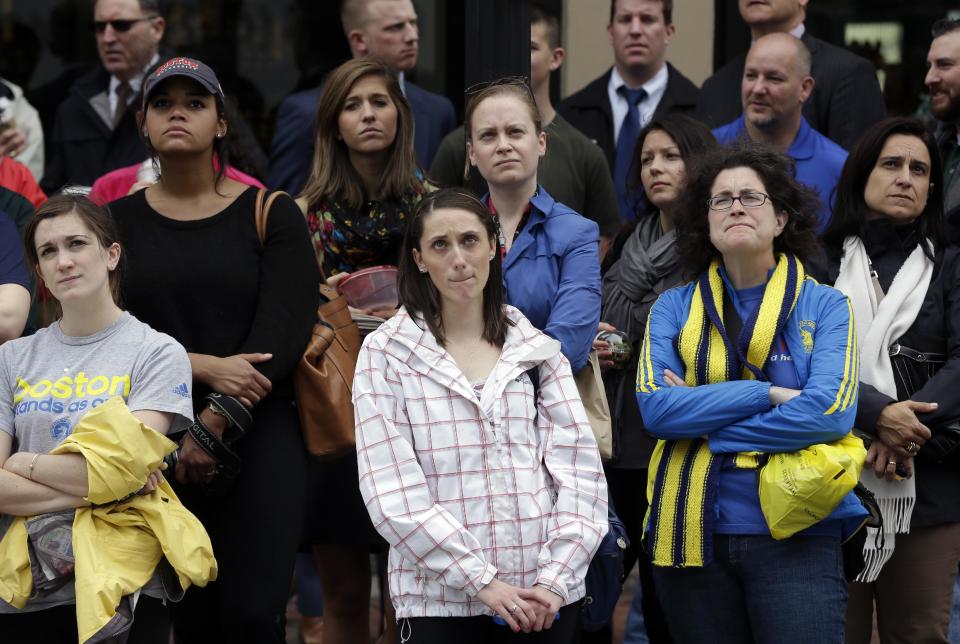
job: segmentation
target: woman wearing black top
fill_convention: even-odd
[[[143,111],[140,115],[141,131],[161,169],[156,185],[110,205],[130,258],[122,289],[125,304],[143,321],[173,336],[187,349],[193,370],[195,407],[211,391],[235,397],[253,411],[253,428],[231,446],[243,461],[240,472],[233,481],[211,480],[216,462],[188,435],[184,438],[175,472],[185,502],[208,527],[220,568],[218,581],[197,593],[192,590],[173,610],[177,642],[282,642],[284,610],[302,523],[305,482],[305,458],[290,376],[307,342],[315,315],[319,274],[303,217],[292,200],[281,196],[272,205],[262,243],[254,225],[257,191],[224,177],[212,164],[215,151],[227,166],[224,142],[229,126],[223,112],[223,94],[212,70],[198,61],[176,57],[145,78]],[[222,434],[226,421],[208,408],[197,409],[200,418],[214,434]],[[209,494],[215,484],[226,491],[219,495]]]
[[[855,427],[872,437],[861,481],[876,494],[883,516],[884,539],[868,531],[864,553],[867,566],[850,586],[846,635],[847,644],[869,643],[873,630],[873,606],[877,604],[876,627],[883,643],[946,642],[953,588],[960,556],[960,469],[955,453],[952,462],[943,459],[935,440],[943,437],[945,424],[960,418],[960,399],[955,392],[960,366],[960,252],[945,244],[941,161],[935,140],[918,119],[893,118],[878,123],[864,133],[845,164],[839,182],[831,221],[824,234],[826,266],[812,266],[811,274],[845,293],[852,303],[861,350],[859,402]]]

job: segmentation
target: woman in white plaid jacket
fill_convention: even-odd
[[[365,340],[358,361],[353,388],[361,492],[375,527],[390,544],[389,585],[404,642],[493,642],[497,641],[570,642],[575,635],[587,568],[607,528],[607,491],[597,447],[567,362],[558,342],[534,328],[515,308],[503,305],[502,278],[495,226],[481,203],[466,192],[454,189],[427,195],[409,223],[400,266],[401,310]]]

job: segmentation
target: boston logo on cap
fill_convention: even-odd
[[[199,68],[199,63],[191,59],[184,57],[175,57],[162,64],[156,71],[154,75],[158,77],[168,70],[171,69],[188,69],[196,72]]]

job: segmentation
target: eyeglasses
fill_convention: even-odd
[[[135,23],[152,20],[159,16],[156,15],[133,19],[123,19],[100,21],[93,21],[91,25],[95,32],[99,34],[104,33],[108,24],[116,33],[124,33],[129,31]]]
[[[730,209],[735,201],[739,201],[744,208],[751,208],[758,207],[766,203],[770,199],[769,195],[759,192],[745,192],[737,197],[729,195],[719,195],[710,198],[707,202],[709,208],[716,211],[721,211]]]

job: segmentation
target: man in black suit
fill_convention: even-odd
[[[770,33],[785,32],[800,38],[810,51],[812,59],[812,75],[815,81],[813,93],[803,106],[803,116],[812,128],[849,150],[864,131],[886,115],[885,104],[873,64],[847,50],[816,38],[806,32],[804,23],[807,0],[739,0],[739,9],[742,17],[750,28],[753,40]],[[746,52],[730,61],[704,82],[701,90],[699,111],[711,127],[718,127],[737,119],[741,112],[740,87],[746,56]]]
[[[412,69],[417,63],[419,35],[416,12],[411,0],[344,0],[341,11],[341,20],[354,58],[369,57],[382,63],[398,76],[402,90],[412,109],[416,126],[414,146],[418,161],[424,169],[429,166],[444,136],[456,127],[456,116],[451,100],[424,90],[404,78],[404,73]],[[296,194],[301,190],[309,174],[315,141],[314,128],[321,89],[315,88],[290,95],[279,105],[271,153],[271,172],[268,186]]]
[[[943,181],[944,211],[948,222],[951,226],[950,234],[954,242],[960,241],[960,20],[945,19],[936,22],[932,29],[932,40],[927,59],[929,68],[925,81],[930,93],[930,110],[938,122],[936,135],[942,158],[944,174]]]
[[[608,33],[615,60],[614,67],[562,102],[558,111],[567,121],[600,146],[608,161],[614,178],[622,219],[629,220],[635,217],[639,195],[627,194],[627,179],[639,130],[652,119],[671,111],[693,112],[697,105],[699,92],[695,85],[666,61],[666,49],[675,31],[672,21],[673,0],[612,0]]]
[[[131,104],[140,88],[146,69],[159,60],[159,45],[165,31],[165,20],[159,13],[158,0],[98,0],[93,7],[93,28],[101,65],[78,79],[58,109],[52,137],[52,154],[48,159],[41,186],[50,195],[66,184],[89,186],[99,177],[109,171],[142,161],[148,157],[148,151],[141,139],[135,120],[136,106]]]

